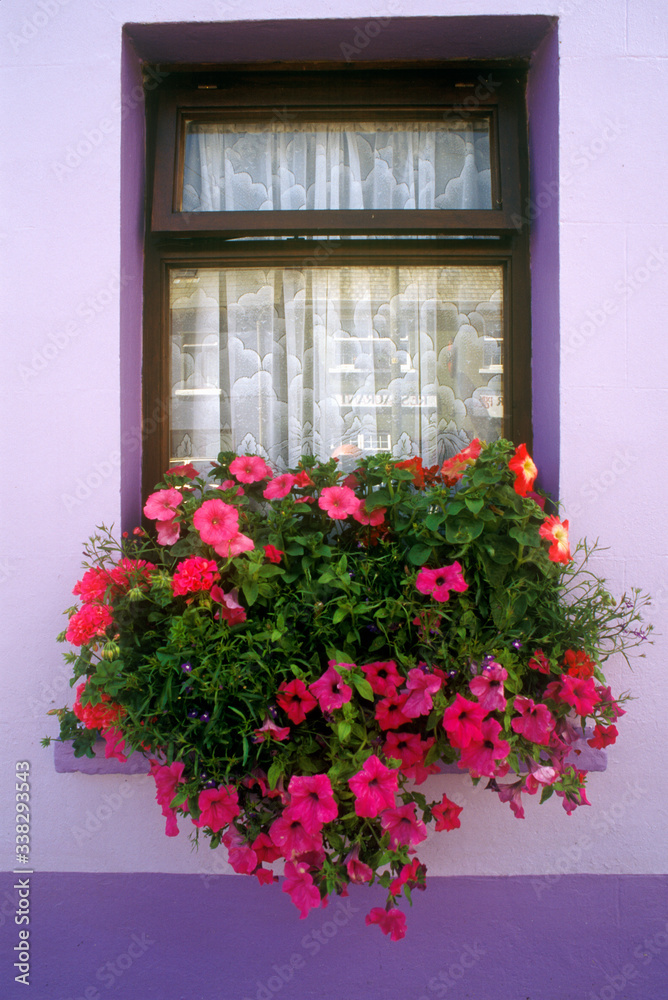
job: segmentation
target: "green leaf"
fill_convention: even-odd
[[[408,554],[408,559],[413,565],[422,566],[428,560],[431,555],[432,551],[431,547],[422,543],[417,543],[413,545]]]
[[[466,507],[470,511],[476,515],[480,513],[484,505],[484,499],[480,498],[476,498],[466,497],[465,500]]]
[[[267,776],[268,783],[271,790],[274,790],[283,772],[283,766],[281,762],[276,759],[270,766]]]
[[[352,683],[360,695],[362,697],[369,701],[373,701],[374,695],[370,684],[367,679],[358,675],[353,673],[351,676]]]
[[[245,581],[242,583],[242,587],[245,599],[249,607],[253,605],[257,599],[259,591],[258,584],[254,581]]]
[[[332,618],[333,624],[337,624],[341,622],[348,615],[348,611],[347,607],[339,607],[335,612]]]
[[[351,723],[347,720],[343,720],[338,723],[337,728],[337,734],[341,743],[346,742],[350,734],[352,727]]]
[[[425,526],[431,531],[437,531],[443,523],[445,519],[445,515],[440,511],[437,513],[435,512],[428,515],[425,519]]]

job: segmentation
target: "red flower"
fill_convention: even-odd
[[[77,582],[72,592],[75,595],[80,596],[83,603],[96,603],[102,601],[108,588],[112,582],[109,572],[101,567],[94,567],[87,570],[80,581]]]
[[[172,467],[165,472],[164,476],[173,475],[187,477],[192,480],[196,478],[199,474],[198,470],[190,463],[184,464]]]
[[[264,550],[266,560],[267,558],[272,563],[277,564],[281,562],[281,557],[285,554],[284,551],[277,548],[270,544],[267,544]]]
[[[399,894],[403,886],[408,883],[410,889],[416,888],[425,889],[426,866],[420,863],[419,858],[414,858],[411,863],[403,866],[398,876],[392,882],[389,887],[389,893],[395,896]]]
[[[425,483],[423,466],[421,457],[415,457],[396,463],[396,469],[405,469],[411,472],[413,476],[413,485],[418,489],[424,489]]]
[[[560,522],[556,516],[551,516],[546,518],[539,530],[540,537],[552,543],[548,553],[550,560],[560,563],[566,564],[572,560],[570,549],[568,535],[569,521]]]
[[[537,475],[537,469],[531,457],[528,453],[525,444],[521,444],[516,449],[513,457],[509,462],[509,469],[515,473],[514,489],[521,496],[525,497],[531,491]]]
[[[255,738],[253,742],[258,744],[264,742],[268,736],[277,741],[282,741],[288,739],[290,734],[290,727],[278,727],[268,714],[264,720],[262,726],[254,730]]]
[[[474,464],[475,460],[479,457],[481,450],[480,440],[476,438],[464,449],[451,458],[445,461],[441,468],[440,473],[446,485],[451,486],[455,485],[462,477],[468,466]]]
[[[383,522],[386,511],[386,507],[376,507],[368,513],[365,502],[361,502],[358,508],[353,511],[353,518],[361,524],[369,526],[380,526]]]
[[[210,591],[211,587],[221,578],[216,562],[199,556],[192,556],[182,561],[178,564],[172,580],[172,589],[175,596],[179,596],[198,591]]]
[[[305,721],[306,714],[315,708],[318,703],[315,697],[311,694],[303,680],[297,678],[289,682],[282,682],[276,696],[276,700],[294,724],[299,724]]]
[[[162,813],[166,820],[166,827],[165,832],[167,836],[176,836],[179,832],[176,817],[176,809],[171,807],[171,803],[175,796],[178,785],[186,780],[183,776],[184,766],[182,762],[175,761],[170,765],[159,765],[157,761],[150,760],[150,773],[154,778],[156,786],[156,800],[161,807]]]
[[[377,703],[375,713],[375,717],[381,729],[385,730],[396,729],[412,721],[408,718],[403,711],[403,707],[407,701],[408,693],[400,693],[396,691]]]
[[[594,748],[602,749],[610,745],[614,744],[618,735],[618,729],[613,725],[604,726],[600,724],[596,724],[594,731],[594,736],[587,740],[588,745]]]
[[[462,768],[467,768],[481,776],[493,777],[497,770],[497,760],[504,760],[510,752],[510,745],[507,741],[498,739],[502,727],[496,719],[487,719],[482,722],[481,726],[482,736],[480,740],[475,739],[462,749],[458,766]]]
[[[581,717],[589,715],[600,700],[600,696],[592,678],[581,679],[568,675],[563,675],[560,679],[549,684],[545,691],[545,697],[549,697],[558,702],[563,702],[572,706]]]
[[[450,831],[460,827],[461,823],[458,817],[463,808],[448,799],[447,794],[444,794],[442,801],[439,805],[432,807],[432,814],[436,821],[435,831],[439,832],[444,830]]]
[[[547,675],[551,674],[551,668],[548,660],[542,649],[537,649],[528,663],[529,668],[540,672]]]
[[[486,714],[484,707],[478,703],[463,698],[461,694],[457,693],[453,702],[445,711],[443,718],[443,726],[447,733],[451,744],[455,747],[464,748],[473,740],[482,741],[483,737],[481,727],[482,721]]]
[[[362,671],[364,672],[374,693],[383,696],[392,696],[404,679],[398,672],[395,661],[376,661],[361,666]]]
[[[567,668],[567,673],[572,676],[584,679],[594,676],[595,663],[582,651],[567,650],[564,654],[564,664]]]
[[[66,636],[66,640],[73,645],[78,646],[84,645],[96,637],[103,637],[106,631],[113,622],[112,611],[111,607],[105,604],[84,604],[69,620]]]

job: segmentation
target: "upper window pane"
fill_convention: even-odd
[[[300,124],[275,122],[236,124],[187,120],[181,209],[185,212],[410,209],[491,210],[490,129],[489,116],[466,121],[454,119],[411,122],[315,122]]]

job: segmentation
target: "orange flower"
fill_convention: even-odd
[[[552,543],[548,553],[549,557],[552,561],[566,564],[571,561],[571,556],[568,535],[569,522],[565,520],[562,524],[556,516],[551,516],[546,518],[543,524],[539,530],[540,537],[545,539]]]
[[[441,468],[440,473],[444,481],[447,486],[453,486],[459,481],[469,465],[473,464],[480,454],[482,447],[480,441],[476,438],[467,447],[451,458],[445,461]]]
[[[516,449],[513,457],[509,462],[509,469],[515,473],[514,489],[521,496],[525,497],[532,488],[537,475],[537,469],[531,457],[528,453],[525,444],[521,444]]]
[[[564,653],[564,665],[567,669],[569,675],[583,679],[594,676],[595,663],[582,651],[569,650]]]

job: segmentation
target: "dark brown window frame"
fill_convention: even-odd
[[[237,70],[170,73],[148,107],[148,197],[151,208],[146,243],[143,373],[144,447],[143,473],[145,493],[161,478],[169,462],[168,394],[168,275],[170,267],[204,266],[227,267],[317,263],[332,265],[402,263],[502,264],[504,271],[504,436],[531,447],[531,359],[528,233],[517,222],[528,195],[527,132],[524,108],[525,74],[519,68],[497,66],[460,69],[453,66],[373,69]],[[325,119],[334,121],[462,117],[469,118],[482,114],[491,115],[493,208],[482,210],[354,210],[332,211],[179,212],[185,119],[256,121]],[[382,241],[354,240],[359,235],[385,236]],[[251,242],[253,238],[272,235],[285,240]],[[486,72],[497,86],[491,90],[483,84]],[[345,241],[324,241],[324,236],[348,236]],[[402,236],[430,238],[405,240]]]

